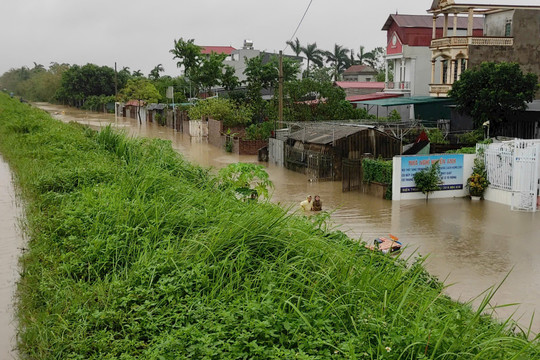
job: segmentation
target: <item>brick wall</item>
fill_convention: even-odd
[[[240,139],[239,142],[239,155],[257,155],[259,149],[268,145],[268,140],[244,140]]]

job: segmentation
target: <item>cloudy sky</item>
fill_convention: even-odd
[[[113,67],[116,61],[119,69],[127,65],[132,71],[140,69],[146,74],[157,64],[163,64],[166,74],[175,76],[180,74],[169,52],[175,38],[194,39],[198,45],[229,45],[240,49],[244,39],[252,40],[256,49],[276,52],[285,47],[285,42],[291,38],[310,0],[143,0],[0,0],[0,74],[14,67],[28,66],[32,68],[34,62],[48,66],[52,62],[79,64],[93,63]],[[296,36],[303,44],[316,42],[319,48],[329,50],[337,43],[356,50],[362,45],[369,50],[378,46],[385,46],[386,36],[381,29],[390,13],[411,14],[426,14],[426,10],[431,6],[432,0],[314,0]],[[457,0],[458,3],[496,3],[540,5],[540,0]]]

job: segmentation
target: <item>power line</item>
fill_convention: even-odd
[[[313,1],[314,0],[310,0],[310,1],[302,17],[295,30],[293,34],[289,40],[289,42],[291,42],[293,38],[294,38],[302,23]],[[290,44],[286,44],[285,48],[282,50],[284,51],[286,50],[289,45]]]

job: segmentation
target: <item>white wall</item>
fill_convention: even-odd
[[[426,155],[420,155],[416,156],[397,156],[393,158],[393,177],[392,190],[393,196],[392,200],[406,200],[425,199],[425,194],[418,192],[401,193],[401,178],[402,160],[405,161],[418,157],[426,157]],[[467,179],[472,173],[472,169],[474,164],[475,154],[460,154],[463,158],[463,177],[462,179],[463,189],[459,190],[452,190],[436,191],[429,194],[429,199],[444,198],[464,197],[468,196],[468,192],[465,186],[466,186]],[[444,155],[450,155],[448,154],[432,154],[429,156]]]

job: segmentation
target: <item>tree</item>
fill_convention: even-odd
[[[142,123],[140,113],[140,107],[143,102],[148,103],[155,103],[159,101],[160,95],[158,91],[152,83],[148,79],[140,78],[137,78],[128,80],[126,87],[123,88],[119,96],[125,101],[134,100],[138,100],[137,111],[138,115],[139,123]]]
[[[219,54],[212,52],[210,55],[202,59],[197,68],[191,68],[190,73],[191,79],[202,86],[209,94],[212,87],[219,85],[222,81],[224,64],[223,62],[227,56],[226,54]]]
[[[142,77],[144,76],[141,70],[140,69],[135,71],[132,74],[133,77]]]
[[[415,173],[413,177],[414,179],[415,185],[422,193],[426,195],[426,201],[428,201],[428,197],[431,192],[436,191],[440,189],[439,185],[442,184],[440,168],[440,165],[438,161],[434,161],[430,166],[423,169]]]
[[[333,72],[333,77],[336,82],[340,75],[345,69],[348,63],[349,59],[348,55],[350,51],[349,49],[345,48],[341,45],[335,44],[333,52],[328,51],[325,53],[326,57],[326,62],[332,64]]]
[[[179,68],[183,66],[184,67],[184,71],[187,76],[191,77],[191,71],[199,67],[201,56],[201,48],[194,44],[194,39],[190,39],[186,41],[182,38],[178,40],[174,40],[174,48],[169,51],[173,55],[173,59],[178,59],[177,66]]]
[[[294,42],[289,40],[286,43],[291,49],[295,54],[296,56],[300,56],[303,50],[302,51],[302,47],[298,38],[296,38]]]
[[[477,128],[481,127],[484,122],[489,121],[491,129],[496,129],[511,118],[516,112],[526,110],[526,103],[532,101],[538,88],[538,80],[537,75],[530,73],[524,75],[517,63],[503,63],[484,62],[479,67],[467,70],[461,74],[460,80],[456,81],[448,95],[455,100],[458,112],[471,114]]]
[[[223,88],[228,91],[234,91],[240,84],[240,82],[236,74],[235,68],[229,65],[225,65],[221,81]]]
[[[158,64],[151,70],[148,76],[149,79],[155,80],[159,79],[160,75],[160,73],[164,71],[162,64]]]
[[[318,67],[322,67],[323,65],[323,58],[324,52],[321,50],[317,48],[317,44],[315,43],[311,43],[313,44],[307,44],[307,46],[305,47],[301,47],[301,50],[304,54],[306,56],[307,62],[306,77],[309,77],[310,71],[310,64],[312,63],[316,65]]]
[[[115,76],[114,69],[106,66],[99,66],[92,64],[87,64],[83,66],[74,65],[62,73],[61,87],[58,90],[56,96],[58,100],[64,101],[71,105],[81,107],[84,103],[85,99],[91,96],[97,96],[102,95],[109,96],[115,94],[114,82]]]

